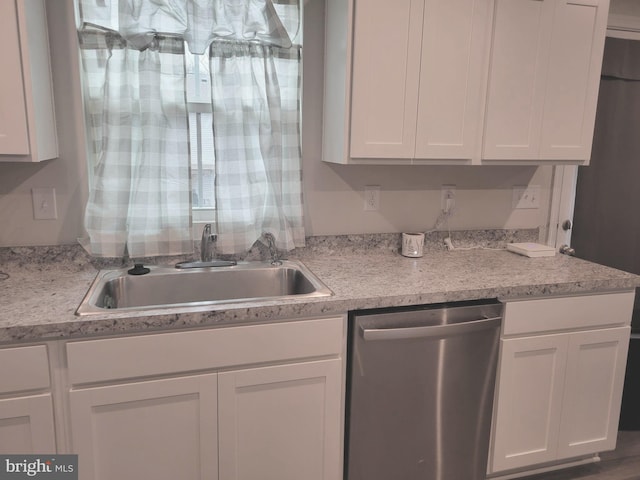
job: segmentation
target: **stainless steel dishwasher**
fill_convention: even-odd
[[[346,464],[346,480],[485,480],[495,380],[503,307],[496,299],[415,307],[353,312],[350,316],[348,406],[347,417]]]

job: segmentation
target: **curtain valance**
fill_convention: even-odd
[[[203,54],[212,41],[218,38],[228,40],[251,42],[288,48],[297,43],[300,29],[298,7],[297,2],[265,0],[123,0],[107,2],[99,0],[80,0],[81,24],[117,32],[134,48],[141,50],[148,48],[157,35],[178,35],[186,41],[191,52],[195,54]]]

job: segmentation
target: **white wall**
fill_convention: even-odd
[[[424,230],[431,227],[438,215],[440,207],[440,189],[443,184],[457,185],[456,214],[450,223],[451,229],[506,228],[532,228],[547,225],[552,167],[420,166],[377,166],[327,164],[321,161],[323,56],[324,34],[320,19],[324,18],[324,0],[311,0],[306,3],[304,58],[303,139],[303,175],[305,198],[307,233],[313,235],[357,233],[373,233]],[[512,186],[529,184],[542,186],[542,208],[535,210],[512,210]],[[380,210],[376,212],[363,212],[363,189],[365,185],[381,185]]]
[[[303,121],[303,173],[307,235],[396,232],[431,228],[440,208],[440,185],[454,183],[457,187],[457,212],[450,224],[451,229],[506,228],[525,228],[544,227],[547,222],[549,193],[552,174],[552,167],[481,167],[391,166],[344,166],[322,163],[321,157],[323,70],[323,30],[324,0],[311,0],[306,3],[305,31]],[[55,8],[49,8],[49,23],[60,152],[60,158],[36,165],[0,164],[0,246],[71,244],[82,234],[83,210],[87,192],[81,104],[80,100],[75,29],[73,21],[72,0],[55,0]],[[51,186],[57,190],[58,220],[33,220],[30,188]],[[528,184],[542,186],[542,206],[535,210],[512,210],[512,186]],[[381,185],[381,209],[376,212],[363,212],[363,189],[364,185]]]
[[[0,246],[41,245],[70,244],[81,234],[83,209],[87,193],[86,170],[84,159],[84,149],[82,115],[82,107],[80,103],[77,52],[72,1],[56,1],[53,9],[53,2],[47,2],[55,102],[59,148],[59,158],[36,164],[0,163]],[[58,220],[34,220],[31,193],[32,187],[55,187]]]

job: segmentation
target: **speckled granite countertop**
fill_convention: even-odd
[[[43,253],[29,248],[5,249],[0,255],[0,343],[123,333],[163,329],[188,328],[234,323],[244,323],[283,318],[341,314],[349,310],[499,297],[504,298],[549,295],[572,294],[633,288],[640,285],[639,276],[562,255],[544,258],[527,258],[502,250],[481,249],[445,251],[440,248],[429,248],[423,258],[411,259],[398,255],[395,243],[380,248],[344,247],[330,243],[306,253],[294,255],[315,273],[334,293],[332,297],[257,302],[191,309],[150,310],[139,313],[114,313],[78,317],[74,313],[98,271],[76,247],[52,247]]]

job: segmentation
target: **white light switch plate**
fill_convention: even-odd
[[[38,220],[51,219],[57,219],[57,210],[55,194],[55,189],[52,187],[37,187],[32,189],[32,195],[34,219]]]
[[[515,209],[536,209],[540,207],[540,203],[541,187],[537,185],[531,185],[527,186],[513,186],[513,196],[512,207]]]

